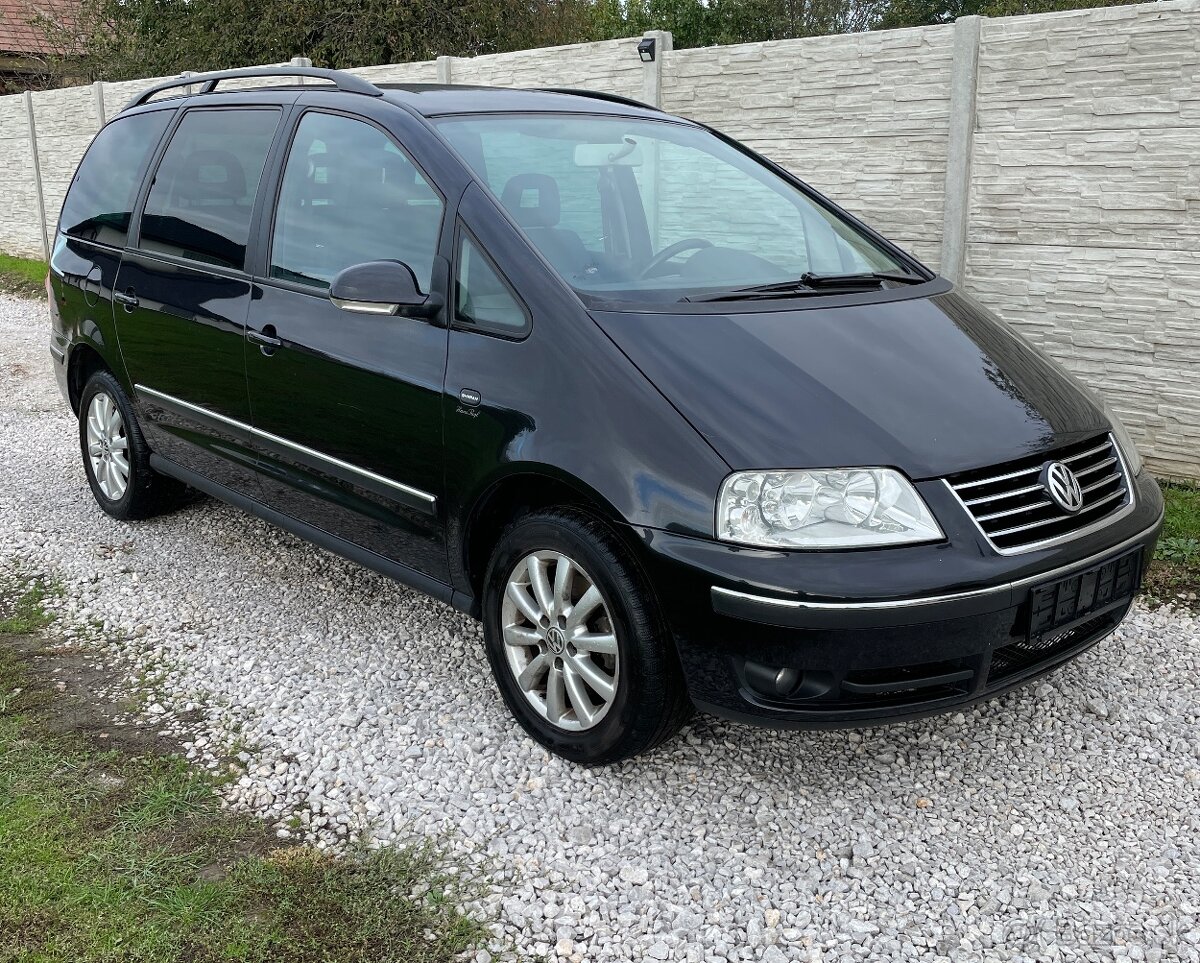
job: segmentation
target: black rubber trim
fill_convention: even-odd
[[[882,694],[942,686],[971,679],[975,673],[970,668],[957,671],[919,678],[910,678],[885,682],[873,683],[855,682],[845,678],[841,683],[841,690],[857,694]]]

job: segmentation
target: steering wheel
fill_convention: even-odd
[[[713,246],[712,242],[703,238],[691,237],[674,243],[663,249],[653,256],[639,274],[639,280],[649,277],[653,271],[680,254],[689,250],[697,250]]]

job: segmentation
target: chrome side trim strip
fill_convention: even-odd
[[[756,603],[794,610],[835,611],[865,611],[917,607],[1012,592],[1040,582],[1053,580],[1081,568],[1085,568],[1111,555],[1118,554],[1140,541],[1161,524],[1163,517],[1161,512],[1156,521],[1141,532],[1086,558],[1022,579],[984,588],[934,596],[925,596],[878,601],[847,603],[833,602],[811,602],[798,599],[756,595],[718,586],[711,587],[713,593]]]
[[[433,506],[436,502],[436,496],[305,446],[175,397],[137,383],[134,389],[140,394],[144,394],[164,403],[181,408],[206,418],[219,422],[237,430],[283,447],[397,490]]]
[[[813,602],[756,595],[717,586],[712,587],[712,593],[742,600],[794,610],[831,611],[861,611],[884,610],[940,604],[946,602],[985,596],[1009,591],[1011,585],[1007,584],[964,592],[935,596],[928,596],[880,601],[848,603]]]

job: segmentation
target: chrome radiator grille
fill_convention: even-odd
[[[946,481],[982,531],[998,551],[1008,554],[1067,540],[1091,530],[1124,512],[1131,504],[1130,483],[1120,452],[1109,434],[1003,465],[952,476]],[[1042,468],[1050,461],[1063,462],[1075,473],[1083,495],[1083,505],[1077,513],[1067,512],[1052,500],[1041,481]]]

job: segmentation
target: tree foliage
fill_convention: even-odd
[[[83,0],[78,19],[69,25],[44,21],[37,24],[64,53],[55,66],[59,78],[116,80],[173,75],[183,71],[281,62],[301,54],[320,66],[341,67],[431,59],[439,55],[465,56],[637,35],[652,28],[672,31],[676,48],[773,40],[877,29],[946,23],[965,15],[1003,16],[1126,3],[1138,0],[331,0]]]
[[[69,30],[48,23],[45,28],[64,50],[63,67],[92,79],[115,80],[172,75],[182,72],[281,62],[304,55],[320,66],[341,67],[431,59],[439,55],[466,56],[587,40],[595,34],[592,6],[585,0],[342,0],[330,3],[310,0],[83,0],[78,20]]]

